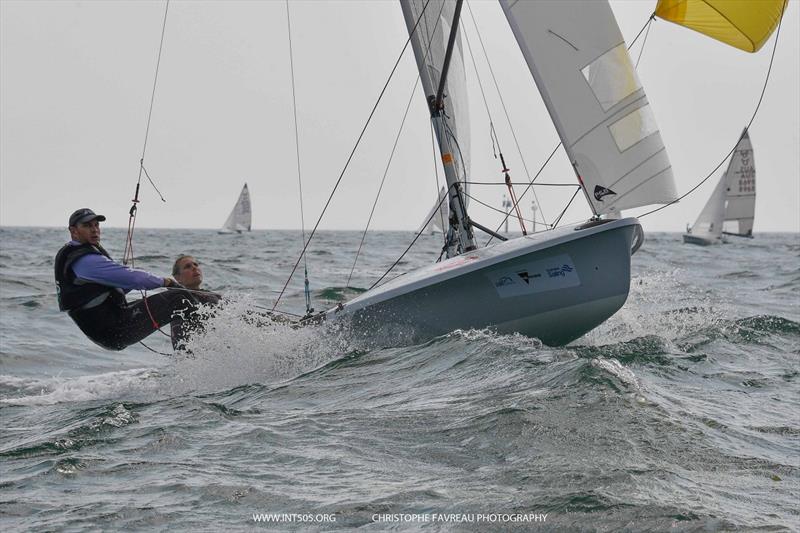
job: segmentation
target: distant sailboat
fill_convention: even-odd
[[[245,231],[251,231],[251,204],[249,192],[247,184],[245,183],[234,207],[224,224],[218,233],[222,234],[241,233]]]
[[[683,236],[684,243],[707,245],[724,242],[723,235],[732,235],[752,238],[755,202],[755,170],[752,147],[747,129],[745,129],[735,149],[729,165],[694,224]],[[728,229],[736,231],[725,231],[727,222]]]
[[[422,224],[416,233],[421,234],[434,234],[438,233],[442,234],[445,232],[444,228],[449,227],[449,212],[448,203],[446,197],[446,188],[442,187],[439,193],[437,201],[432,207],[423,220]]]

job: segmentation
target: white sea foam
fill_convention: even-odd
[[[650,335],[655,335],[668,341],[674,341],[690,333],[719,322],[731,314],[730,307],[719,294],[713,294],[706,288],[696,287],[686,282],[688,275],[684,269],[676,268],[666,271],[658,271],[632,278],[629,297],[623,308],[601,325],[573,343],[581,345],[602,345],[627,341]]]
[[[299,327],[291,323],[273,319],[254,303],[253,297],[248,293],[229,295],[217,308],[201,309],[201,313],[206,315],[203,332],[198,333],[188,340],[184,349],[177,352],[174,365],[174,379],[186,390],[211,391],[252,383],[266,384],[279,382],[312,370],[338,357],[348,350],[347,335],[326,325]]]
[[[156,389],[160,373],[153,369],[133,369],[122,371],[74,377],[24,378],[4,375],[0,375],[0,387],[11,393],[0,399],[0,403],[9,405],[50,405],[67,402],[76,402],[109,399],[118,399],[121,395],[132,394],[139,395]]]

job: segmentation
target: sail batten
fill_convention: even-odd
[[[616,215],[623,209],[674,201],[677,196],[670,163],[648,100],[639,80],[608,2],[601,0],[590,0],[518,2],[499,0],[561,140],[595,214]]]

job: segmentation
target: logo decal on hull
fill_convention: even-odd
[[[581,284],[575,265],[570,256],[566,254],[551,257],[519,264],[513,269],[499,269],[486,274],[501,298],[520,296],[577,286]]]
[[[555,277],[565,277],[567,273],[571,272],[575,269],[573,267],[565,263],[563,266],[557,267],[548,268],[547,270],[548,276],[552,278]]]

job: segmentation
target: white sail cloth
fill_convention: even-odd
[[[756,190],[755,177],[755,169],[753,151],[748,131],[745,129],[734,152],[726,172],[727,186],[725,217],[725,222],[734,222],[732,232],[742,235],[751,235],[753,226],[754,218]]]
[[[438,195],[438,199],[426,215],[417,233],[433,234],[436,233],[445,233],[448,226],[449,212],[448,202],[446,198],[446,188],[442,187]]]
[[[251,205],[250,196],[247,184],[245,183],[241,192],[230,214],[226,220],[220,232],[227,233],[249,231],[251,230]]]
[[[604,0],[538,0],[533,2],[510,0],[500,0],[501,5],[592,208],[596,214],[613,214],[623,209],[673,201],[677,196],[670,163],[646,96],[634,69],[621,34],[608,2]]]
[[[711,196],[701,212],[691,230],[691,234],[697,237],[701,237],[713,242],[714,241],[721,240],[725,215],[725,202],[727,191],[727,180],[726,175],[723,175],[717,184]]]
[[[426,99],[437,94],[449,38],[455,13],[455,0],[399,0],[409,33]],[[470,167],[470,134],[469,105],[466,87],[466,76],[461,37],[458,29],[444,90],[444,113],[449,131],[449,138],[453,147],[453,155],[456,172],[466,194],[468,190],[466,182]]]

